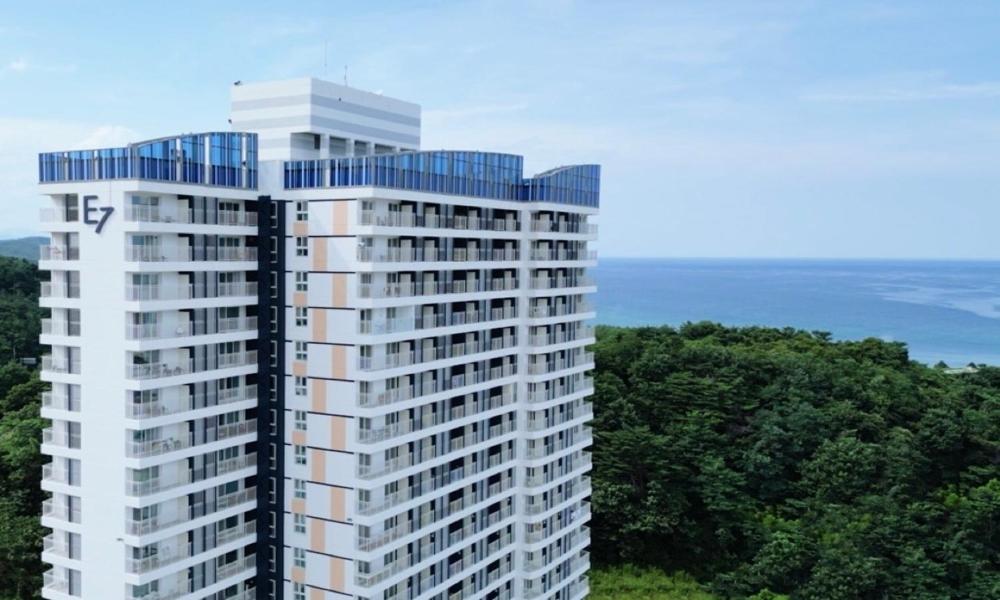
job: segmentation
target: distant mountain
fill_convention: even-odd
[[[48,243],[49,238],[42,236],[27,237],[3,240],[0,240],[0,256],[5,256],[21,258],[37,262],[39,255],[39,247]]]

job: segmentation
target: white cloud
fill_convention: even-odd
[[[7,66],[7,70],[17,72],[22,72],[28,70],[28,65],[27,61],[23,58],[19,58],[10,62]]]

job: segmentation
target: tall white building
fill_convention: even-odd
[[[420,110],[416,105],[314,79],[234,85],[230,133],[188,134],[109,149],[49,153],[39,156],[43,224],[53,237],[39,264],[52,275],[42,289],[42,306],[51,309],[41,340],[52,347],[41,374],[53,387],[43,400],[43,416],[52,420],[42,450],[53,458],[42,479],[51,499],[45,504],[45,598],[196,600],[246,599],[333,600],[581,598],[587,594],[591,392],[593,310],[586,298],[596,290],[586,271],[593,266],[600,169],[592,165],[561,167],[526,179],[519,156],[479,152],[419,150]]]

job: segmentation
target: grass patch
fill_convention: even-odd
[[[719,600],[717,597],[707,592],[693,579],[685,573],[667,574],[657,569],[631,566],[619,566],[592,570],[589,574],[591,592],[589,596],[589,600]]]

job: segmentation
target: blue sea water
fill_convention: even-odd
[[[677,325],[687,321],[711,320],[730,325],[762,325],[828,331],[837,339],[877,338],[907,343],[912,358],[932,364],[942,360],[955,367],[971,362],[1000,365],[1000,262],[840,260],[621,259],[603,258],[594,272],[598,287],[596,298],[598,323],[616,325]]]

